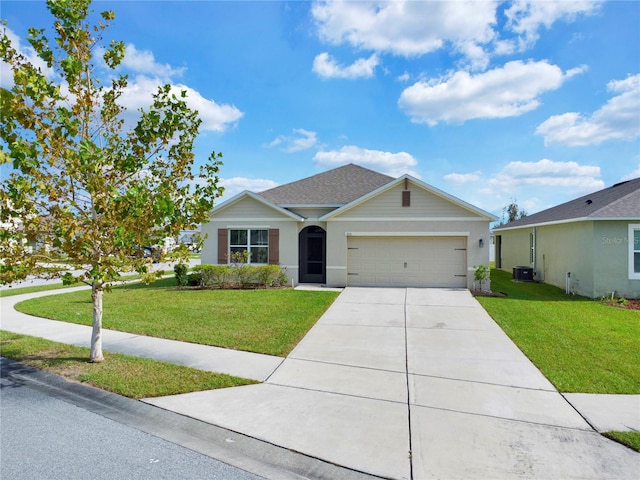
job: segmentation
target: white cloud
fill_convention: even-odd
[[[394,153],[375,150],[364,149],[356,146],[344,146],[339,150],[318,152],[314,157],[313,161],[318,165],[331,168],[350,163],[354,163],[389,175],[395,177],[405,174],[409,174],[417,178],[421,178],[418,174],[410,168],[417,165],[416,159],[408,153],[404,152],[400,152]]]
[[[588,118],[576,112],[570,112],[559,115],[551,116],[536,129],[536,133],[544,136],[545,144],[562,144],[572,146],[580,146],[600,144],[605,141],[615,139],[631,140],[640,136],[640,118],[637,114],[640,110],[640,74],[621,80],[615,80],[608,83],[608,90],[617,95],[613,97],[603,106]]]
[[[375,53],[368,58],[360,58],[350,65],[345,67],[338,64],[336,60],[326,52],[316,55],[313,64],[313,72],[324,78],[342,78],[346,79],[365,78],[369,78],[374,75],[376,66],[380,63],[378,57]]]
[[[474,49],[469,46],[489,43],[495,36],[492,26],[496,21],[497,1],[485,1],[481,2],[465,1],[448,2],[444,1],[417,1],[397,0],[392,2],[370,1],[337,1],[317,1],[312,8],[312,14],[315,19],[320,38],[331,44],[338,45],[346,43],[356,48],[410,57],[436,51],[449,42],[457,49],[467,53]]]
[[[238,194],[246,190],[254,192],[259,192],[276,187],[279,184],[273,180],[257,178],[237,177],[233,177],[229,178],[221,178],[219,184],[224,187],[225,191],[221,198],[225,198],[222,201],[229,199]]]
[[[444,176],[444,180],[451,182],[455,184],[463,184],[478,181],[481,177],[481,171],[475,171],[475,172],[463,174],[455,173],[448,174]]]
[[[178,95],[181,90],[186,90],[187,94],[186,102],[190,108],[197,110],[202,121],[201,130],[222,132],[239,120],[245,114],[232,105],[219,105],[213,100],[204,98],[199,92],[187,86],[178,84],[172,86],[172,91]],[[148,108],[152,101],[152,94],[156,93],[159,86],[165,83],[160,79],[147,77],[141,75],[130,81],[121,98],[121,104],[127,108],[130,117],[136,116],[139,108]]]
[[[1,27],[11,43],[11,45],[19,54],[23,55],[25,60],[37,68],[50,80],[55,77],[55,73],[53,69],[48,67],[44,61],[39,57],[37,55],[34,49],[28,44],[22,44],[21,40],[9,27]],[[12,68],[7,64],[1,61],[0,62],[0,86],[3,88],[10,89],[14,85]]]
[[[126,56],[122,66],[127,69],[140,74],[131,79],[120,100],[121,105],[126,108],[125,118],[126,122],[134,122],[139,116],[138,109],[147,108],[152,104],[152,95],[157,92],[158,87],[167,83],[172,83],[172,89],[176,94],[183,90],[187,91],[187,103],[191,109],[197,110],[202,121],[201,129],[221,132],[237,122],[244,114],[239,109],[232,105],[220,105],[213,100],[204,98],[201,93],[187,86],[171,82],[171,77],[182,75],[184,69],[156,63],[153,54],[148,51],[139,51],[131,44],[126,47]],[[42,70],[49,79],[55,77],[55,71],[47,67],[45,63],[36,55],[32,47],[28,45],[22,45],[20,39],[7,27],[6,33],[15,49],[25,56],[26,60]],[[11,88],[13,81],[10,67],[0,61],[0,84],[5,88]],[[66,82],[60,84],[62,95],[70,96]],[[99,50],[95,55],[101,58]]]
[[[295,152],[308,149],[317,144],[317,136],[316,132],[310,131],[303,129],[293,129],[293,133],[290,135],[280,135],[267,145],[269,147],[278,147],[287,152]]]
[[[120,66],[135,73],[167,79],[182,75],[186,69],[185,67],[178,68],[174,68],[167,64],[160,64],[156,62],[153,53],[147,50],[139,50],[132,44],[127,44],[125,51],[125,56]]]
[[[523,162],[519,161],[511,162],[489,180],[489,185],[496,190],[507,192],[513,192],[517,189],[524,187],[549,187],[566,189],[573,193],[594,191],[604,188],[604,183],[600,178],[601,174],[600,167],[596,166],[581,165],[576,162],[557,162],[547,159],[543,159],[537,162]]]
[[[426,123],[432,126],[440,122],[451,123],[462,123],[470,119],[483,118],[503,118],[517,116],[537,108],[541,103],[539,97],[545,92],[559,88],[566,79],[584,70],[583,66],[563,74],[561,68],[546,61],[531,62],[513,61],[501,67],[474,76],[467,72],[459,71],[447,78],[418,82],[403,91],[398,102],[399,106],[418,123]]]
[[[539,38],[538,32],[543,26],[548,29],[558,20],[569,22],[573,21],[580,15],[588,15],[596,13],[604,2],[596,0],[575,0],[571,1],[561,0],[547,0],[543,1],[537,0],[516,0],[503,12],[508,19],[506,27],[518,35],[518,49],[523,50],[532,47]]]

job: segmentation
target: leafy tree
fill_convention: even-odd
[[[80,280],[92,285],[93,319],[90,361],[103,361],[101,334],[103,293],[122,270],[134,270],[152,278],[151,265],[152,260],[186,261],[189,257],[186,247],[167,252],[161,248],[166,237],[176,238],[181,230],[192,230],[205,219],[222,190],[217,184],[221,154],[213,152],[195,174],[193,146],[201,123],[196,112],[187,107],[185,91],[179,92],[169,85],[159,87],[148,109],[141,109],[136,124],[125,123],[125,108],[118,102],[127,84],[127,77],[114,71],[124,58],[124,42],[112,41],[107,45],[102,36],[115,16],[111,11],[102,12],[98,19],[90,10],[90,0],[47,0],[47,6],[54,17],[55,42],[50,42],[44,29],[30,28],[28,41],[49,70],[44,71],[32,63],[12,45],[5,28],[1,27],[0,60],[10,67],[13,74],[13,87],[0,90],[0,163],[13,163],[13,168],[0,187],[0,220],[3,226],[0,235],[0,282],[7,283],[33,275],[51,274],[48,254],[45,250],[33,251],[25,246],[34,243],[50,246],[52,252],[83,268],[83,272],[76,280],[64,275],[63,281]],[[144,246],[157,248],[156,258],[144,258]],[[100,72],[106,72],[107,86],[100,81]],[[93,57],[100,52],[104,63]]]
[[[517,203],[517,199],[512,199],[509,205],[505,206],[503,209],[502,219],[498,225],[501,226],[519,219],[526,217],[527,213],[524,209],[520,209]],[[504,219],[506,214],[506,220]]]

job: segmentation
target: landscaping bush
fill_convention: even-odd
[[[282,268],[276,265],[265,265],[256,267],[256,274],[259,284],[266,288],[271,287],[282,287],[288,283],[288,279]]]
[[[174,266],[175,276],[178,286],[186,286],[189,284],[188,271],[188,266],[185,264],[178,264]]]
[[[253,284],[257,284],[257,269],[258,267],[246,264],[234,266],[231,270],[237,282],[241,288],[246,288]]]
[[[200,274],[200,287],[211,287],[224,288],[227,283],[231,281],[231,268],[227,265],[205,265],[195,266],[194,271]]]
[[[190,277],[189,285],[198,286],[205,288],[249,288],[258,286],[269,288],[286,286],[289,283],[286,274],[280,266],[276,265],[264,265],[236,264],[232,266],[228,265],[207,265],[194,266],[194,272]]]

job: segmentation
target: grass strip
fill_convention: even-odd
[[[15,287],[7,289],[0,290],[0,298],[23,294],[34,293],[44,291],[61,289],[81,286],[84,284],[78,283],[71,285],[64,285],[61,283],[51,284],[23,287]]]
[[[257,382],[224,374],[208,372],[149,359],[133,357],[121,354],[104,352],[105,361],[100,363],[88,363],[89,348],[72,346],[35,337],[0,331],[0,355],[27,365],[62,376],[70,380],[85,383],[101,389],[134,399],[145,398],[253,384]]]
[[[285,356],[291,351],[331,304],[338,294],[334,292],[300,291],[288,289],[258,290],[207,290],[177,289],[174,278],[166,278],[148,285],[138,283],[116,287],[104,295],[103,328],[138,334],[280,356]],[[91,326],[92,318],[91,296],[89,291],[79,291],[61,295],[47,296],[20,302],[16,307],[19,311],[38,316]]]
[[[609,306],[601,302],[581,297],[565,294],[563,290],[547,284],[514,282],[508,272],[493,270],[491,274],[491,286],[493,291],[506,293],[504,297],[476,297],[482,305],[507,334],[556,387],[560,392],[623,394],[640,394],[640,312]]]
[[[612,431],[608,432],[604,432],[603,435],[608,438],[624,445],[625,445],[634,450],[640,452],[640,432],[628,431],[623,432],[621,431]]]

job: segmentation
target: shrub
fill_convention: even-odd
[[[245,288],[254,283],[257,283],[257,269],[258,267],[246,264],[242,264],[244,265],[239,265],[232,268],[232,272],[234,275],[241,288]]]
[[[206,264],[204,265],[198,265],[193,268],[194,273],[189,276],[189,285],[195,285],[203,287],[224,288],[231,286],[236,286],[242,288],[246,288],[256,285],[264,286],[265,288],[286,286],[288,282],[288,277],[281,267],[276,265],[257,265],[245,264],[225,265],[214,265]]]
[[[281,268],[277,265],[264,265],[256,267],[256,276],[259,284],[267,288],[267,287],[282,286],[281,281],[280,275],[284,273]],[[286,281],[286,274],[285,276],[285,283]]]
[[[490,270],[488,266],[484,265],[477,265],[479,266],[474,266],[475,271],[474,274],[474,280],[479,282],[480,286],[480,291],[482,291],[482,282],[490,277]]]
[[[175,278],[178,286],[187,286],[189,282],[188,275],[188,266],[185,264],[178,264],[174,266]]]
[[[198,287],[202,286],[202,275],[199,273],[193,273],[189,275],[188,276],[188,286],[198,286]]]
[[[198,265],[193,270],[200,274],[200,286],[205,287],[214,287],[223,288],[230,279],[231,267],[224,265],[211,265],[208,264],[204,265]]]

